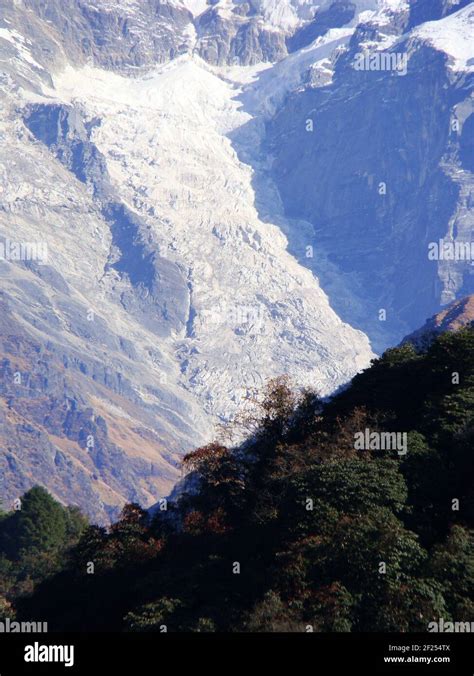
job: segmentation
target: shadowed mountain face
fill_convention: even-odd
[[[355,16],[356,4],[344,0],[340,2],[334,2],[325,9],[316,12],[315,18],[310,22],[299,29],[287,41],[288,50],[292,52],[296,51],[311,44],[317,38],[323,36],[332,28],[339,28],[350,22]]]
[[[265,71],[260,78],[267,95],[285,73],[292,77],[295,63],[305,61],[307,51],[315,55],[304,77],[267,109],[265,133],[260,152],[273,159],[264,172],[276,189],[286,221],[285,231],[292,252],[302,264],[316,271],[339,316],[368,334],[377,352],[395,343],[425,317],[456,298],[474,292],[474,205],[473,144],[474,107],[472,102],[474,54],[472,47],[474,4],[468,0],[458,2],[413,0],[392,4],[374,15],[364,6],[342,1],[318,8],[313,19],[301,27],[287,40],[297,48],[317,37],[311,48],[287,59],[275,73]],[[269,201],[262,200],[262,213],[272,216],[274,210]],[[242,99],[254,103],[256,97],[251,88]],[[326,42],[336,47],[328,51]]]
[[[428,21],[438,20],[447,16],[470,4],[470,0],[457,0],[455,3],[450,0],[431,0],[428,2],[425,0],[411,0],[410,5],[409,27],[411,28]]]
[[[218,424],[228,423],[269,379],[287,373],[295,382],[328,396],[370,363],[373,351],[394,343],[442,305],[473,289],[471,261],[428,256],[429,247],[443,238],[462,244],[474,229],[472,218],[472,73],[468,40],[472,4],[439,2],[427,15],[420,2],[400,0],[307,1],[303,0],[193,2],[186,0],[70,0],[0,0],[0,263],[2,318],[0,325],[1,498],[9,503],[38,481],[64,502],[80,505],[95,521],[108,521],[125,501],[135,500],[147,507],[168,493],[179,478],[182,453],[214,438]],[[396,57],[390,68],[353,67],[363,50]]]
[[[352,37],[348,50],[338,59],[332,84],[321,87],[306,87],[289,96],[281,110],[268,124],[267,149],[275,157],[272,169],[288,218],[309,221],[313,231],[301,242],[298,223],[288,234],[290,240],[299,241],[299,257],[304,263],[305,249],[309,244],[325,258],[327,267],[318,268],[321,280],[340,316],[368,333],[379,351],[396,341],[444,303],[474,290],[474,270],[469,259],[450,260],[436,252],[434,245],[443,239],[469,249],[474,229],[474,184],[472,170],[473,72],[452,68],[452,59],[412,33],[403,33],[409,19],[408,13],[390,27],[394,32],[389,53],[406,65],[406,73],[375,66],[373,70],[354,68],[368,41],[382,44],[381,29],[369,25],[360,27]],[[473,10],[467,6],[463,14],[472,18]],[[335,282],[346,286],[341,293]]]

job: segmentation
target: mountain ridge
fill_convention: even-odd
[[[422,350],[427,348],[440,333],[456,331],[466,327],[472,326],[474,322],[474,294],[454,301],[448,305],[440,312],[428,319],[423,326],[416,331],[404,338],[401,344],[411,343],[418,349]]]

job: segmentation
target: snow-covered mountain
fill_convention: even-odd
[[[389,85],[380,73],[356,73],[348,61],[357,49],[374,43],[380,51],[398,45],[406,53],[439,55],[435,70],[467,120],[469,56],[464,53],[445,62],[448,35],[458,19],[469,31],[472,3],[454,13],[449,2],[440,2],[437,15],[420,16],[420,4],[395,0],[360,0],[352,2],[155,0],[7,0],[0,0],[0,210],[1,296],[0,345],[1,494],[7,502],[38,481],[67,503],[77,502],[96,519],[105,520],[127,499],[149,505],[168,492],[179,476],[179,457],[190,447],[213,439],[218,423],[231,419],[249,396],[272,376],[288,373],[296,383],[329,394],[367,365],[373,355],[366,332],[381,345],[397,335],[398,325],[385,327],[370,315],[382,295],[392,293],[393,278],[406,273],[402,260],[378,260],[378,274],[370,266],[370,254],[363,257],[364,271],[346,275],[346,249],[357,257],[375,230],[361,218],[354,191],[340,191],[340,181],[351,182],[344,172],[362,172],[354,163],[377,159],[379,134],[364,148],[367,138],[346,130],[347,120],[374,114]],[[455,174],[456,153],[454,149],[434,211],[451,199],[437,219],[447,227],[454,207],[468,212],[449,182],[469,193],[468,168]],[[417,126],[408,141],[427,148],[415,170],[432,177],[431,154],[442,155],[439,140]],[[432,232],[419,213],[411,213],[413,239]],[[396,214],[387,221],[384,246],[394,246],[391,237],[399,238]],[[411,295],[423,312],[429,305],[415,283]],[[393,180],[403,180],[403,173],[388,164]],[[409,263],[425,266],[417,250]],[[391,107],[403,106],[391,89]],[[382,293],[378,275],[390,280]],[[321,127],[328,114],[334,126]],[[392,89],[404,79],[391,77]]]
[[[368,333],[377,351],[397,342],[425,318],[456,298],[474,291],[473,256],[451,255],[450,249],[470,250],[474,232],[473,127],[474,2],[421,2],[409,3],[395,3],[373,15],[366,14],[335,57],[316,58],[306,82],[292,91],[268,121],[263,152],[273,157],[270,177],[277,185],[287,218],[293,223],[287,232],[291,251],[304,263],[307,243],[314,244],[320,254],[311,262],[340,317]],[[290,56],[278,66],[285,69]],[[307,133],[308,119],[314,132]],[[315,44],[302,52],[314,51]]]

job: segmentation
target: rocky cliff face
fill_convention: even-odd
[[[15,25],[24,32],[28,32],[30,22],[36,23],[38,19],[57,45],[61,46],[70,62],[83,65],[87,64],[135,75],[145,69],[187,53],[194,53],[214,65],[251,65],[261,62],[276,62],[288,54],[308,45],[331,29],[350,24],[356,25],[361,11],[372,11],[393,4],[392,0],[270,0],[150,0],[71,0],[66,4],[60,0],[1,0],[5,10],[15,11]],[[421,22],[423,13],[417,10]]]
[[[432,343],[436,336],[447,331],[455,331],[470,326],[474,326],[474,295],[471,295],[452,302],[441,311],[426,321],[423,326],[403,339],[402,344],[409,343],[413,344],[418,350],[425,350]]]
[[[71,0],[66,3],[61,0],[27,0],[16,4],[17,16],[26,23],[33,16],[48,24],[52,36],[63,48],[68,61],[77,64],[93,63],[100,67],[117,70],[129,70],[165,62],[187,51],[193,30],[192,15],[184,5],[168,0],[140,0],[120,2],[113,0]]]
[[[326,261],[319,269],[320,277],[341,316],[368,333],[378,350],[390,345],[442,304],[474,290],[472,260],[451,260],[436,254],[434,244],[441,240],[469,248],[474,230],[472,155],[472,66],[468,56],[455,54],[467,46],[474,19],[473,3],[462,9],[443,2],[423,13],[420,2],[394,13],[389,22],[375,20],[359,25],[335,64],[332,82],[315,87],[313,81],[291,95],[268,125],[267,150],[274,156],[272,175],[277,184],[287,216],[310,223],[307,238],[301,242],[298,222],[287,235],[299,250],[300,259],[304,261],[304,247],[311,245]],[[400,69],[385,68],[379,57],[357,69],[357,58],[370,50],[399,59]],[[438,19],[422,27],[410,28],[427,17]],[[442,19],[449,9],[458,11]]]
[[[91,64],[108,69],[131,73],[168,61],[182,54],[194,52],[211,63],[248,65],[263,61],[274,61],[287,55],[285,18],[281,31],[272,22],[272,13],[267,11],[267,4],[254,2],[214,2],[194,4],[175,0],[127,0],[120,2],[113,0],[72,0],[66,4],[61,0],[24,0],[17,15],[26,23],[32,15],[48,23],[56,41],[61,44],[69,61],[76,64]],[[289,3],[288,11],[292,14],[293,4],[297,3]],[[295,14],[293,23],[300,23]],[[188,8],[194,9],[194,15]]]
[[[366,332],[381,349],[445,302],[471,288],[470,263],[428,260],[426,246],[444,234],[461,241],[471,230],[472,157],[469,47],[460,41],[453,55],[449,36],[470,25],[470,6],[454,8],[444,1],[426,17],[419,4],[396,0],[311,1],[301,0],[161,0],[72,0],[67,7],[58,0],[0,0],[0,261],[2,317],[0,324],[1,493],[7,504],[37,481],[66,503],[77,503],[97,521],[107,521],[127,499],[149,506],[168,493],[178,478],[181,453],[214,438],[218,424],[227,422],[272,377],[288,373],[296,383],[329,394],[367,365],[373,355]],[[354,58],[364,49],[408,55],[407,74],[353,69]]]

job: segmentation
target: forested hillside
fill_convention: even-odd
[[[32,591],[23,587],[1,590],[19,617],[48,621],[51,630],[221,631],[426,631],[430,620],[474,620],[474,524],[473,473],[474,329],[467,328],[439,336],[425,353],[417,353],[410,343],[388,351],[355,379],[350,387],[325,404],[312,392],[295,390],[284,377],[271,382],[260,404],[260,415],[242,416],[249,431],[248,442],[234,449],[215,442],[184,457],[185,488],[174,503],[160,503],[152,518],[136,504],[125,507],[121,520],[108,529],[90,525],[75,546],[73,542],[79,527],[65,520],[63,507],[50,524],[51,531],[38,538],[28,535],[28,543],[37,542],[39,566],[51,550],[60,560]],[[8,561],[18,561],[27,524],[22,513],[5,515],[2,522],[3,581]],[[358,449],[355,439],[365,431],[398,434],[397,439],[406,438],[406,447]],[[71,546],[58,548],[53,539],[69,531]],[[23,521],[23,528],[12,531],[11,523]]]

